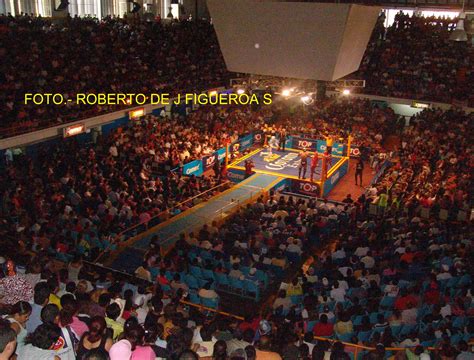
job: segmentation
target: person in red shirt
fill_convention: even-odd
[[[400,257],[400,261],[406,262],[407,264],[411,264],[413,261],[415,254],[414,252],[411,252],[411,250],[407,249],[406,253],[404,254]]]
[[[412,304],[416,307],[418,303],[418,301],[416,297],[411,294],[407,293],[406,289],[402,289],[401,292],[401,296],[395,301],[394,308],[401,311],[407,309],[408,309],[408,304]]]
[[[424,298],[424,302],[431,305],[435,305],[439,303],[440,301],[440,294],[439,287],[435,280],[432,280],[429,285],[428,288],[425,293]]]
[[[332,336],[334,332],[333,326],[334,325],[330,323],[329,324],[327,315],[323,314],[320,316],[320,320],[315,326],[314,325],[313,332],[315,336],[322,336],[326,337],[328,336]]]
[[[310,179],[312,182],[313,180],[314,174],[318,165],[319,160],[319,156],[317,151],[315,151],[312,158],[311,159]]]
[[[245,163],[245,178],[247,178],[252,175],[253,171],[253,169],[255,166],[252,160],[246,160]]]
[[[166,274],[166,270],[164,269],[160,269],[160,271],[156,279],[157,282],[161,285],[170,285],[169,281],[168,280],[165,275]]]

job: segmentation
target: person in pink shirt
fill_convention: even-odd
[[[76,316],[79,310],[78,304],[76,300],[72,294],[66,294],[61,297],[61,301],[60,322],[62,327],[70,326],[79,339],[84,333],[88,331],[88,326]]]
[[[143,340],[139,346],[138,344],[131,356],[131,360],[153,360],[156,358],[168,358],[168,353],[166,349],[162,347],[155,345],[158,337],[158,326],[155,324],[149,324],[145,327]]]

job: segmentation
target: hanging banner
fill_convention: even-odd
[[[248,134],[250,135],[245,136],[238,141],[238,142],[240,145],[239,150],[242,151],[252,146],[253,144],[253,138],[254,140],[253,134]]]
[[[245,178],[245,170],[230,168],[227,173],[227,178],[233,182],[236,183],[238,183],[244,180]]]
[[[306,195],[314,197],[318,197],[320,196],[320,192],[321,190],[319,184],[307,181],[292,179],[291,182],[291,188],[292,192],[299,194]]]
[[[324,184],[324,192],[323,196],[327,196],[330,192],[336,185],[341,178],[348,172],[348,168],[349,162],[347,158],[338,166],[338,167],[326,180]]]
[[[301,150],[304,149],[312,151],[315,151],[317,148],[317,142],[320,140],[302,138],[300,137],[296,137],[292,136],[291,139],[291,147],[295,149]]]
[[[226,148],[224,147],[225,148],[221,148],[216,151],[217,156],[218,160],[218,161],[222,163],[225,159],[226,152]]]
[[[195,160],[193,161],[188,163],[183,166],[183,175],[189,176],[194,175],[194,176],[198,176],[202,175],[203,171],[203,161],[201,160]]]
[[[214,165],[217,160],[217,152],[214,153],[214,154],[207,156],[202,159],[202,166],[203,172],[205,172],[213,168]]]
[[[340,156],[344,156],[344,151],[345,147],[343,144],[334,142],[336,143],[333,143],[331,154],[334,155]],[[317,151],[320,153],[324,153],[326,150],[326,141],[324,140],[317,140]]]
[[[259,144],[264,143],[263,133],[261,132],[257,132],[259,133],[254,133],[253,138],[254,143],[255,143]]]

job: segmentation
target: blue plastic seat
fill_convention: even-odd
[[[264,288],[267,288],[269,282],[268,275],[264,272],[261,270],[257,270],[256,274],[256,278],[263,284]]]
[[[174,275],[175,273],[168,270],[165,273],[165,278],[169,281],[173,280]]]
[[[228,279],[230,280],[230,284],[233,291],[239,294],[243,294],[244,292],[244,282],[236,278],[232,277],[229,276]]]
[[[457,285],[459,286],[457,287],[463,287],[468,285],[471,284],[471,276],[468,274],[466,274],[462,276]]]
[[[202,278],[204,279],[211,280],[215,280],[214,272],[211,270],[205,269],[201,269]]]
[[[358,326],[362,324],[363,315],[362,317],[362,315],[358,315],[356,316],[355,317],[353,323],[354,326]]]
[[[303,301],[303,295],[291,295],[290,298],[293,305],[301,305]]]
[[[377,318],[379,314],[380,313],[374,312],[369,315],[370,323],[372,324],[376,324],[378,320]]]
[[[201,278],[197,278],[198,284],[199,284],[199,288],[203,288],[209,281],[209,280]],[[214,283],[212,281],[211,285],[211,289],[214,289],[215,287]]]
[[[250,267],[246,266],[240,266],[240,268],[239,268],[243,275],[248,275],[250,271]]]
[[[354,335],[354,333],[352,331],[351,333],[341,334],[336,334],[336,336],[340,341],[345,342],[351,342],[352,338]]]
[[[389,309],[393,308],[395,301],[395,297],[386,296],[384,297],[383,297],[380,303],[380,305],[382,308]]]
[[[199,289],[199,284],[197,280],[193,275],[189,274],[188,274],[184,277],[184,281],[188,286],[189,288],[194,289]]]
[[[458,316],[453,319],[452,324],[453,327],[456,328],[460,329],[464,327],[466,321],[466,317],[464,317]]]
[[[244,284],[244,286],[245,294],[251,297],[257,302],[259,301],[260,297],[260,290],[257,283],[253,281],[247,280],[243,282]]]
[[[162,292],[171,292],[172,290],[170,286],[171,285],[164,284],[162,284],[160,285],[162,290],[164,291]]]
[[[219,299],[217,298],[209,299],[211,298],[205,298],[201,297],[200,300],[202,305],[206,307],[214,309],[218,309],[219,301]]]
[[[200,268],[196,266],[190,266],[190,272],[193,276],[197,278],[201,278],[202,277],[202,273],[201,268]]]
[[[397,338],[400,333],[403,327],[403,325],[398,325],[396,326],[392,326],[390,327],[393,335]]]
[[[149,268],[149,269],[151,276],[151,278],[154,279],[158,276],[159,272],[159,268],[155,267],[153,267]]]
[[[358,333],[358,337],[359,341],[366,342],[368,342],[370,339],[372,334],[372,330],[368,330],[370,331],[362,331]]]
[[[456,346],[462,339],[463,341],[463,334],[458,334],[460,333],[452,335],[450,340],[452,345]]]
[[[316,320],[312,321],[307,321],[306,326],[305,332],[312,332],[317,322]]]
[[[214,273],[218,287],[225,289],[227,289],[231,287],[230,282],[227,275],[222,273]]]
[[[190,292],[189,294],[189,298],[190,302],[194,303],[195,304],[201,304],[201,300],[200,296],[196,293],[194,292]]]
[[[406,325],[403,325],[401,330],[399,334],[399,335],[403,337],[404,336],[408,335],[417,329],[417,325],[410,325],[404,324]]]

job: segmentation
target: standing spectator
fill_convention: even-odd
[[[30,304],[24,301],[20,301],[13,306],[11,311],[11,315],[7,319],[11,324],[11,328],[15,331],[16,335],[17,343],[17,348],[16,353],[20,352],[22,348],[25,344],[25,340],[27,335],[26,324],[31,314],[32,308]]]
[[[364,164],[362,158],[358,158],[360,159],[357,161],[355,173],[355,184],[358,185],[362,186],[363,184],[362,176],[363,174]],[[359,179],[359,184],[358,182]]]

